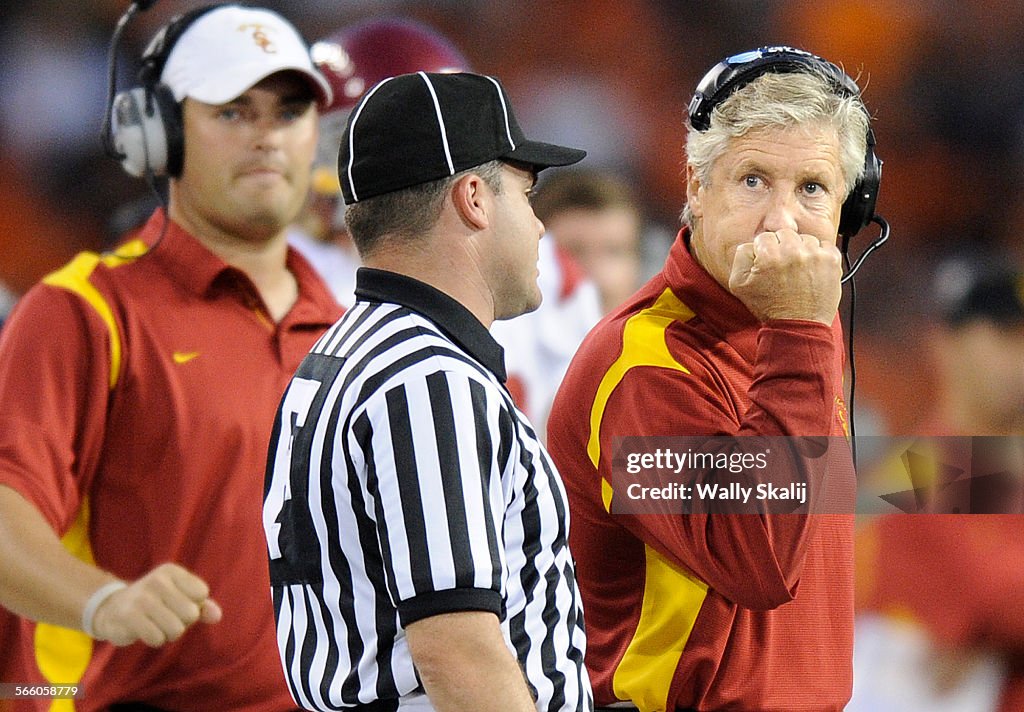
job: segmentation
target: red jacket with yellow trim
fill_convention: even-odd
[[[556,397],[549,423],[550,451],[566,483],[572,514],[571,542],[587,621],[587,661],[598,705],[629,699],[642,710],[841,710],[852,692],[854,468],[846,445],[824,473],[830,495],[850,505],[845,514],[610,514],[605,499],[622,495],[611,491],[611,456],[615,439],[624,436],[764,435],[771,436],[845,435],[846,413],[842,398],[842,336],[837,320],[832,329],[810,321],[782,320],[762,325],[691,258],[683,231],[672,248],[664,270],[593,330],[581,346]]]

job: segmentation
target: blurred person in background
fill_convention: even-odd
[[[939,313],[930,335],[930,347],[938,383],[934,411],[916,430],[921,435],[957,435],[1024,436],[1024,274],[1007,258],[951,258],[940,265],[934,278],[933,299]]]
[[[18,405],[0,413],[0,604],[22,617],[12,639],[0,642],[12,681],[30,684],[80,684],[85,692],[73,709],[278,710],[294,708],[278,658],[260,511],[267,447],[280,394],[312,343],[343,313],[311,266],[285,243],[286,228],[297,216],[308,191],[317,134],[317,107],[330,101],[330,87],[313,66],[306,45],[290,22],[270,10],[217,4],[178,17],[157,34],[143,57],[139,86],[118,95],[108,139],[129,173],[170,176],[167,210],[157,209],[135,238],[108,254],[83,253],[23,295],[0,334],[0,399]],[[49,699],[23,699],[16,708],[49,708]]]
[[[539,308],[512,320],[496,321],[491,328],[491,334],[504,347],[508,377],[506,384],[518,407],[525,412],[538,430],[538,434],[544,441],[548,415],[557,390],[572,359],[587,333],[602,317],[600,297],[596,286],[574,259],[558,247],[549,234],[545,234],[538,247],[538,281],[543,299]]]
[[[315,64],[333,86],[334,101],[322,114],[312,189],[307,207],[288,235],[290,243],[303,253],[323,276],[339,301],[346,306],[354,301],[355,274],[360,260],[346,229],[338,175],[338,151],[345,122],[365,91],[387,77],[419,71],[450,73],[469,69],[469,61],[447,38],[423,23],[398,16],[369,19],[342,29],[313,44],[311,51]],[[558,384],[583,336],[598,321],[601,313],[597,289],[576,262],[549,239],[540,242],[538,269],[543,302],[538,309],[513,320],[499,321],[492,326],[492,335],[505,348],[507,385],[516,402],[543,435],[546,416]]]
[[[313,43],[311,53],[315,65],[331,84],[334,99],[320,114],[320,129],[309,199],[297,222],[289,231],[288,241],[305,256],[321,274],[340,303],[347,307],[354,302],[355,272],[361,262],[345,226],[344,210],[338,173],[339,146],[347,119],[366,91],[384,78],[417,71],[448,73],[469,70],[469,62],[449,40],[425,24],[403,17],[379,17],[358,22]]]
[[[630,187],[621,179],[607,171],[578,169],[558,173],[541,184],[534,200],[535,210],[558,249],[564,250],[575,259],[593,281],[600,293],[603,312],[608,313],[622,303],[640,286],[641,266],[640,246],[642,223],[640,208]]]
[[[56,265],[79,249],[92,246],[108,196],[133,184],[116,165],[106,159],[96,138],[98,125],[95,117],[103,115],[106,100],[103,90],[106,75],[110,25],[127,4],[93,0],[69,4],[53,0],[29,0],[23,3],[9,3],[11,16],[0,18],[0,50],[5,60],[0,77],[0,141],[4,144],[5,161],[18,166],[17,176],[2,189],[14,193],[26,193],[49,203],[48,209],[74,225],[55,238],[69,251]],[[0,278],[11,278],[0,271]]]
[[[924,414],[909,447],[898,447],[864,485],[888,496],[906,512],[870,518],[857,533],[857,600],[858,614],[854,696],[849,709],[856,712],[1009,712],[1024,709],[1024,522],[1024,273],[1009,260],[977,257],[949,258],[937,268],[931,293],[935,311],[927,344],[935,380],[932,411]]]

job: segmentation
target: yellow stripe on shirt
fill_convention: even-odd
[[[652,366],[668,368],[685,373],[690,371],[675,360],[668,348],[665,333],[668,327],[675,321],[685,322],[694,316],[694,312],[677,297],[670,289],[666,288],[653,305],[639,312],[627,320],[623,332],[623,351],[605,374],[599,385],[590,414],[590,432],[587,450],[592,464],[598,468],[601,454],[600,431],[606,407],[612,393],[630,369],[640,366]],[[610,512],[612,488],[608,481],[602,477],[602,498],[606,510]]]
[[[645,545],[645,580],[642,607],[636,630],[613,676],[613,690],[617,698],[632,701],[641,712],[664,712],[667,707],[667,698],[680,658],[692,631],[708,590],[707,584],[671,563],[650,546]]]
[[[37,666],[47,681],[54,685],[74,685],[80,682],[91,660],[93,651],[93,640],[85,632],[44,623],[38,623],[35,628],[34,645]],[[89,499],[84,497],[79,512],[71,527],[61,540],[67,550],[82,561],[94,565],[95,563],[88,536],[90,515]],[[74,699],[55,699],[49,708],[49,712],[75,712]]]
[[[149,249],[142,240],[132,240],[114,252],[101,255],[94,253],[81,253],[65,266],[45,277],[43,283],[68,290],[82,297],[98,314],[108,329],[110,344],[109,388],[115,388],[122,361],[122,348],[119,330],[109,303],[88,279],[99,264],[114,268],[133,261]],[[34,646],[37,666],[47,681],[53,684],[77,684],[85,674],[93,653],[93,639],[81,631],[39,622],[35,627]],[[90,508],[88,498],[84,497],[76,518],[61,541],[67,550],[82,561],[95,565],[89,537]],[[49,712],[75,712],[74,699],[55,699],[49,708]]]
[[[112,390],[116,384],[122,359],[120,334],[110,306],[104,297],[91,283],[89,279],[96,267],[101,263],[109,267],[115,267],[132,261],[147,251],[147,246],[140,240],[133,240],[120,247],[116,252],[101,255],[89,252],[81,253],[65,266],[43,278],[42,282],[48,285],[66,289],[80,296],[96,311],[107,327],[110,338],[110,365],[109,386]]]
[[[659,712],[666,709],[668,694],[681,656],[707,594],[708,585],[671,563],[645,543],[645,582],[641,611],[636,630],[613,676],[613,690],[617,698],[631,701],[643,712]],[[672,323],[689,321],[695,313],[667,287],[652,305],[629,318],[624,327],[622,352],[602,378],[591,410],[588,455],[595,468],[599,466],[601,452],[600,433],[604,415],[612,393],[630,369],[640,366],[662,367],[689,374],[689,370],[674,358],[667,345],[666,332]],[[601,495],[605,510],[610,512],[614,492],[610,482],[602,476]]]

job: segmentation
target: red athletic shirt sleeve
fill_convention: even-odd
[[[88,490],[103,441],[104,417],[110,390],[110,334],[97,313],[80,296],[56,287],[40,285],[22,297],[0,334],[0,402],[10,404],[0,436],[0,484],[14,488],[36,506],[58,533],[64,533],[79,509],[83,492]]]
[[[857,535],[857,609],[908,619],[923,627],[935,642],[944,648],[989,651],[999,655],[1008,668],[998,711],[1013,712],[1024,708],[1024,569],[1021,564],[1024,559],[1024,515],[951,515],[894,514],[876,518],[861,528]]]
[[[833,415],[831,365],[835,353],[830,328],[816,323],[795,321],[764,326],[758,334],[754,378],[749,390],[750,406],[744,413],[734,411],[728,389],[716,389],[716,373],[691,359],[688,374],[661,368],[637,369],[628,373],[611,396],[602,426],[602,453],[612,453],[614,437],[627,434],[666,435],[778,436],[830,432]],[[798,515],[710,515],[697,513],[683,516],[644,513],[640,515],[615,515],[624,527],[674,562],[687,568],[728,600],[753,610],[770,609],[792,599],[795,594],[808,541],[818,518]],[[611,457],[601,457],[599,475],[611,483]],[[811,474],[823,475],[822,469],[811,469]],[[808,483],[813,490],[821,481]]]

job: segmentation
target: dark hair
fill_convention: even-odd
[[[1007,264],[985,263],[979,260],[951,259],[941,264],[936,271],[933,289],[933,301],[938,317],[950,328],[957,329],[977,321],[989,321],[1001,327],[1010,327],[1024,323],[1024,273],[1018,272]]]
[[[540,186],[533,201],[534,210],[540,220],[544,222],[567,210],[578,209],[599,211],[620,208],[631,210],[639,214],[636,198],[632,190],[626,182],[611,174],[594,170],[579,169],[558,171]]]
[[[479,175],[494,193],[501,193],[501,177],[502,161],[496,160],[459,172],[449,177],[364,199],[349,206],[345,213],[345,224],[361,257],[365,257],[380,247],[382,242],[402,241],[409,242],[432,227],[440,216],[444,201],[455,182],[470,173]]]

